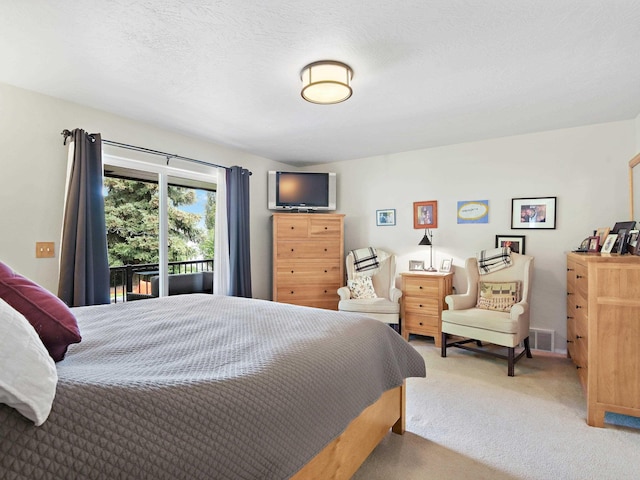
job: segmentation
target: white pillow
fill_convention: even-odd
[[[377,295],[375,291],[373,286],[371,277],[367,276],[359,276],[352,279],[353,280],[348,280],[347,285],[351,293],[351,299],[368,299],[377,298]]]
[[[35,330],[22,314],[0,299],[0,361],[0,403],[4,403],[12,407],[39,426],[43,424],[49,415],[55,395],[58,377],[55,364]]]

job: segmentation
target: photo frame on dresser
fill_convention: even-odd
[[[601,249],[601,253],[611,253],[618,236],[618,234],[613,233],[609,233],[611,234],[608,234],[603,245]]]

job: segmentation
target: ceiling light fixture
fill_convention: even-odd
[[[353,75],[353,70],[347,65],[340,62],[327,60],[312,63],[303,68],[300,75],[303,83],[301,94],[304,99],[312,103],[321,104],[333,104],[342,102],[351,97],[352,93],[351,82]]]

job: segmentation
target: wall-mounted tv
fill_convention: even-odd
[[[272,210],[321,211],[327,211],[336,210],[336,173],[300,172],[268,171],[268,208]]]

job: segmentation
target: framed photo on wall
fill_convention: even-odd
[[[495,248],[504,247],[510,247],[512,252],[521,254],[525,254],[525,235],[496,235],[495,242]]]
[[[396,213],[395,209],[386,209],[382,210],[376,210],[376,226],[396,226],[396,217],[395,213]]]
[[[415,202],[413,203],[414,221],[414,229],[426,229],[437,228],[437,200],[431,201]]]
[[[556,229],[556,209],[557,197],[533,197],[531,198],[512,198],[511,229]]]

